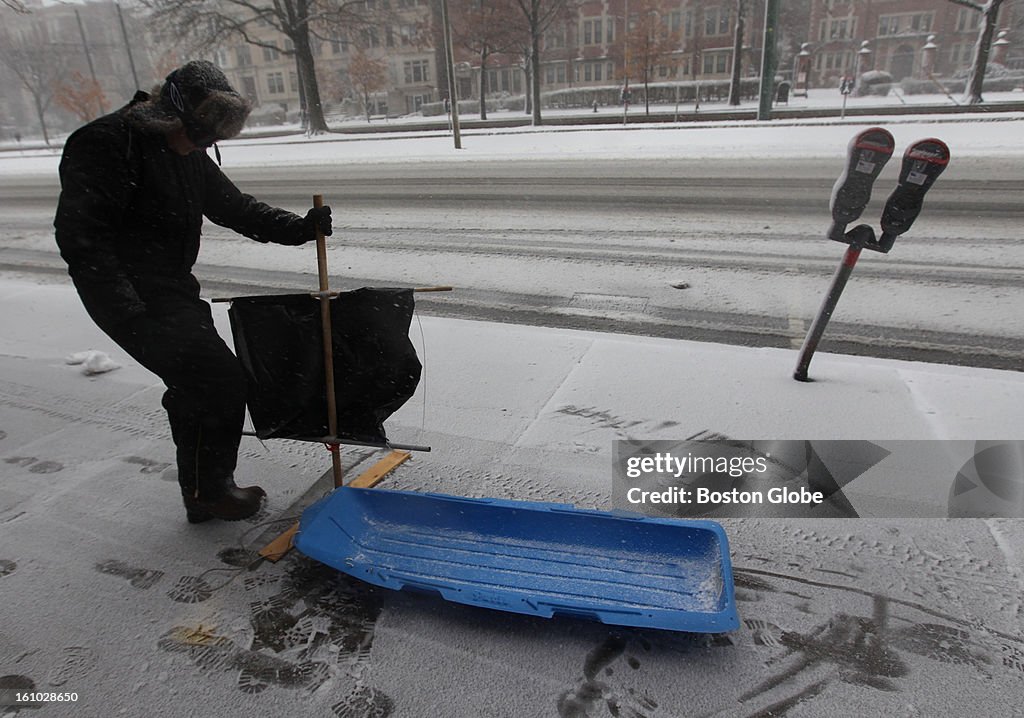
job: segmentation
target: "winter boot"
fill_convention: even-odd
[[[228,521],[235,521],[251,517],[258,512],[266,493],[261,487],[255,486],[240,488],[235,485],[233,479],[229,478],[226,485],[219,487],[216,492],[197,496],[193,493],[184,493],[183,498],[189,523],[200,523],[216,518]]]

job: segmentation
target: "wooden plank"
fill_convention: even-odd
[[[347,485],[357,488],[370,488],[379,483],[392,471],[411,457],[411,453],[407,451],[395,451],[391,452]],[[297,522],[258,552],[261,557],[271,562],[276,562],[285,556],[292,547],[293,539],[299,528],[299,523]]]
[[[411,457],[411,453],[407,451],[403,451],[393,450],[386,456],[347,485],[356,488],[371,488],[380,482],[384,477],[398,466],[403,463]]]
[[[285,556],[291,548],[293,539],[299,528],[299,523],[297,522],[258,552],[260,556],[271,562],[276,562]]]

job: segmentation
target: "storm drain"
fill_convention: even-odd
[[[588,293],[574,293],[568,304],[570,308],[592,311],[606,311],[644,313],[647,309],[649,298],[619,295]]]

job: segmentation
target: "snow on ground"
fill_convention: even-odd
[[[0,673],[47,691],[76,691],[79,704],[41,708],[32,715],[272,716],[523,717],[635,716],[1012,715],[1024,686],[1021,587],[1024,570],[1024,530],[1015,520],[727,520],[743,627],[729,636],[707,637],[610,627],[572,619],[537,619],[448,604],[435,598],[373,590],[297,556],[246,571],[251,552],[292,521],[307,501],[327,490],[324,449],[294,442],[244,440],[238,480],[263,484],[270,494],[266,511],[251,522],[187,525],[180,506],[158,382],[91,326],[71,288],[9,278],[1,280],[0,391],[0,580],[6,609],[0,623]],[[427,369],[417,395],[388,423],[391,440],[431,446],[384,481],[389,488],[562,502],[609,509],[611,441],[624,438],[675,439],[706,433],[740,438],[1021,439],[1024,374],[819,354],[809,385],[792,381],[793,352],[422,317],[411,331]],[[943,511],[954,476],[879,468],[851,499],[870,502],[873,493],[922,500]],[[87,349],[106,353],[124,368],[89,378],[64,360]],[[378,458],[368,450],[345,449],[346,476],[353,476]],[[218,326],[227,337],[224,305],[214,305]]]
[[[669,123],[622,128],[616,125],[507,128],[464,131],[462,150],[455,150],[451,134],[444,130],[370,135],[326,135],[310,138],[300,135],[231,140],[220,144],[226,168],[262,166],[319,166],[343,163],[428,162],[439,159],[468,162],[507,159],[572,160],[662,157],[731,159],[756,156],[794,159],[836,156],[837,147],[845,147],[857,129],[878,124],[890,125],[896,137],[898,154],[910,142],[937,133],[953,148],[954,158],[984,156],[1019,157],[1024,151],[1020,138],[1024,129],[1024,113],[978,113],[959,115],[907,115],[879,118],[835,118],[770,121],[718,121]],[[59,157],[59,148],[0,152],[0,173],[55,174]]]
[[[244,440],[238,479],[268,489],[268,508],[251,522],[186,525],[177,492],[169,433],[159,402],[163,387],[93,327],[67,283],[45,284],[4,276],[0,286],[0,509],[0,677],[47,691],[77,691],[80,703],[32,710],[33,716],[136,715],[484,717],[713,716],[1013,715],[1024,687],[1024,528],[1019,520],[727,520],[743,627],[729,636],[703,637],[609,627],[571,619],[541,620],[464,607],[429,598],[374,590],[296,557],[246,570],[252,551],[291,522],[309,501],[328,489],[326,451],[314,445]],[[790,379],[796,353],[423,317],[411,330],[427,369],[418,394],[388,423],[393,441],[433,446],[385,480],[390,488],[571,503],[609,509],[613,439],[678,439],[706,433],[740,439],[1023,440],[1024,374],[820,354],[811,366],[812,384]],[[305,143],[271,140],[226,142],[225,157],[233,165],[387,161],[391,158],[612,157],[631,152],[741,157],[753,151],[835,156],[858,124],[810,125],[800,130],[735,123],[697,132],[686,128],[469,134],[462,154],[444,137],[400,141],[360,138]],[[858,505],[915,501],[944,516],[955,476],[908,464],[894,470],[881,464],[850,492]],[[900,145],[933,128],[963,153],[1020,155],[1021,116],[998,117],[987,123],[926,119],[895,127]],[[55,156],[3,153],[0,173],[54,173]],[[106,354],[122,368],[89,377],[65,358],[89,350]],[[346,475],[353,476],[379,457],[369,450],[345,449]],[[223,305],[214,305],[221,332],[228,337]]]

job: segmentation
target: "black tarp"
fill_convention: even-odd
[[[236,351],[248,380],[248,407],[259,438],[320,438],[328,435],[327,409],[320,300],[308,294],[232,298],[229,316]],[[365,288],[340,294],[331,300],[332,340],[339,438],[370,443],[386,443],[383,422],[415,393],[422,368],[408,334],[414,306],[412,289]]]

